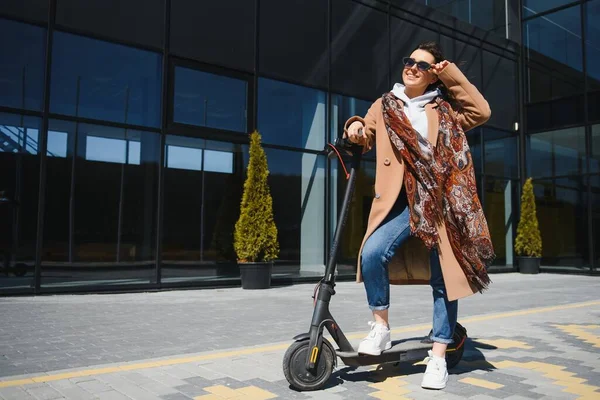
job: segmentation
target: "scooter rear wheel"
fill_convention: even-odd
[[[333,371],[336,356],[332,346],[327,340],[323,338],[323,342],[316,366],[313,370],[306,370],[306,360],[309,355],[309,340],[298,341],[293,343],[286,352],[283,359],[283,371],[287,380],[294,389],[300,391],[308,391],[317,390],[323,387],[329,379]]]

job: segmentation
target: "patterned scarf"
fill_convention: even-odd
[[[404,183],[409,204],[411,233],[421,239],[429,250],[436,247],[439,241],[437,227],[444,222],[453,253],[470,283],[480,292],[487,288],[490,282],[487,272],[487,267],[495,257],[487,223],[477,194],[476,181],[470,152],[465,134],[449,104],[440,98],[436,99],[439,118],[439,133],[436,147],[414,130],[403,110],[403,104],[390,92],[383,95],[382,104],[385,126],[391,141],[399,151],[405,164]]]

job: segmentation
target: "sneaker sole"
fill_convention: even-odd
[[[446,382],[441,385],[426,385],[422,384],[421,386],[423,389],[438,390],[444,389],[447,385],[447,382]]]
[[[382,352],[388,350],[392,348],[391,342],[388,342],[385,347],[384,350],[377,352],[370,352],[360,351],[359,349],[358,354],[361,355],[366,355],[377,356],[381,355]]]

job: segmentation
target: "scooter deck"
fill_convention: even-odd
[[[384,351],[378,356],[360,354],[357,352],[347,352],[337,351],[337,354],[346,366],[360,366],[386,363],[415,361],[424,359],[428,355],[427,353],[432,347],[432,343],[422,343],[423,338],[412,338],[405,340],[393,341],[391,349]]]

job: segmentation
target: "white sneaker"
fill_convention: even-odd
[[[429,350],[427,359],[427,367],[423,377],[421,387],[427,389],[441,389],[445,388],[448,380],[448,375],[446,362],[445,358],[443,358],[433,355],[432,351]]]
[[[370,321],[369,323],[371,330],[367,337],[360,342],[357,353],[377,356],[381,354],[382,352],[391,348],[390,330],[387,326]]]

